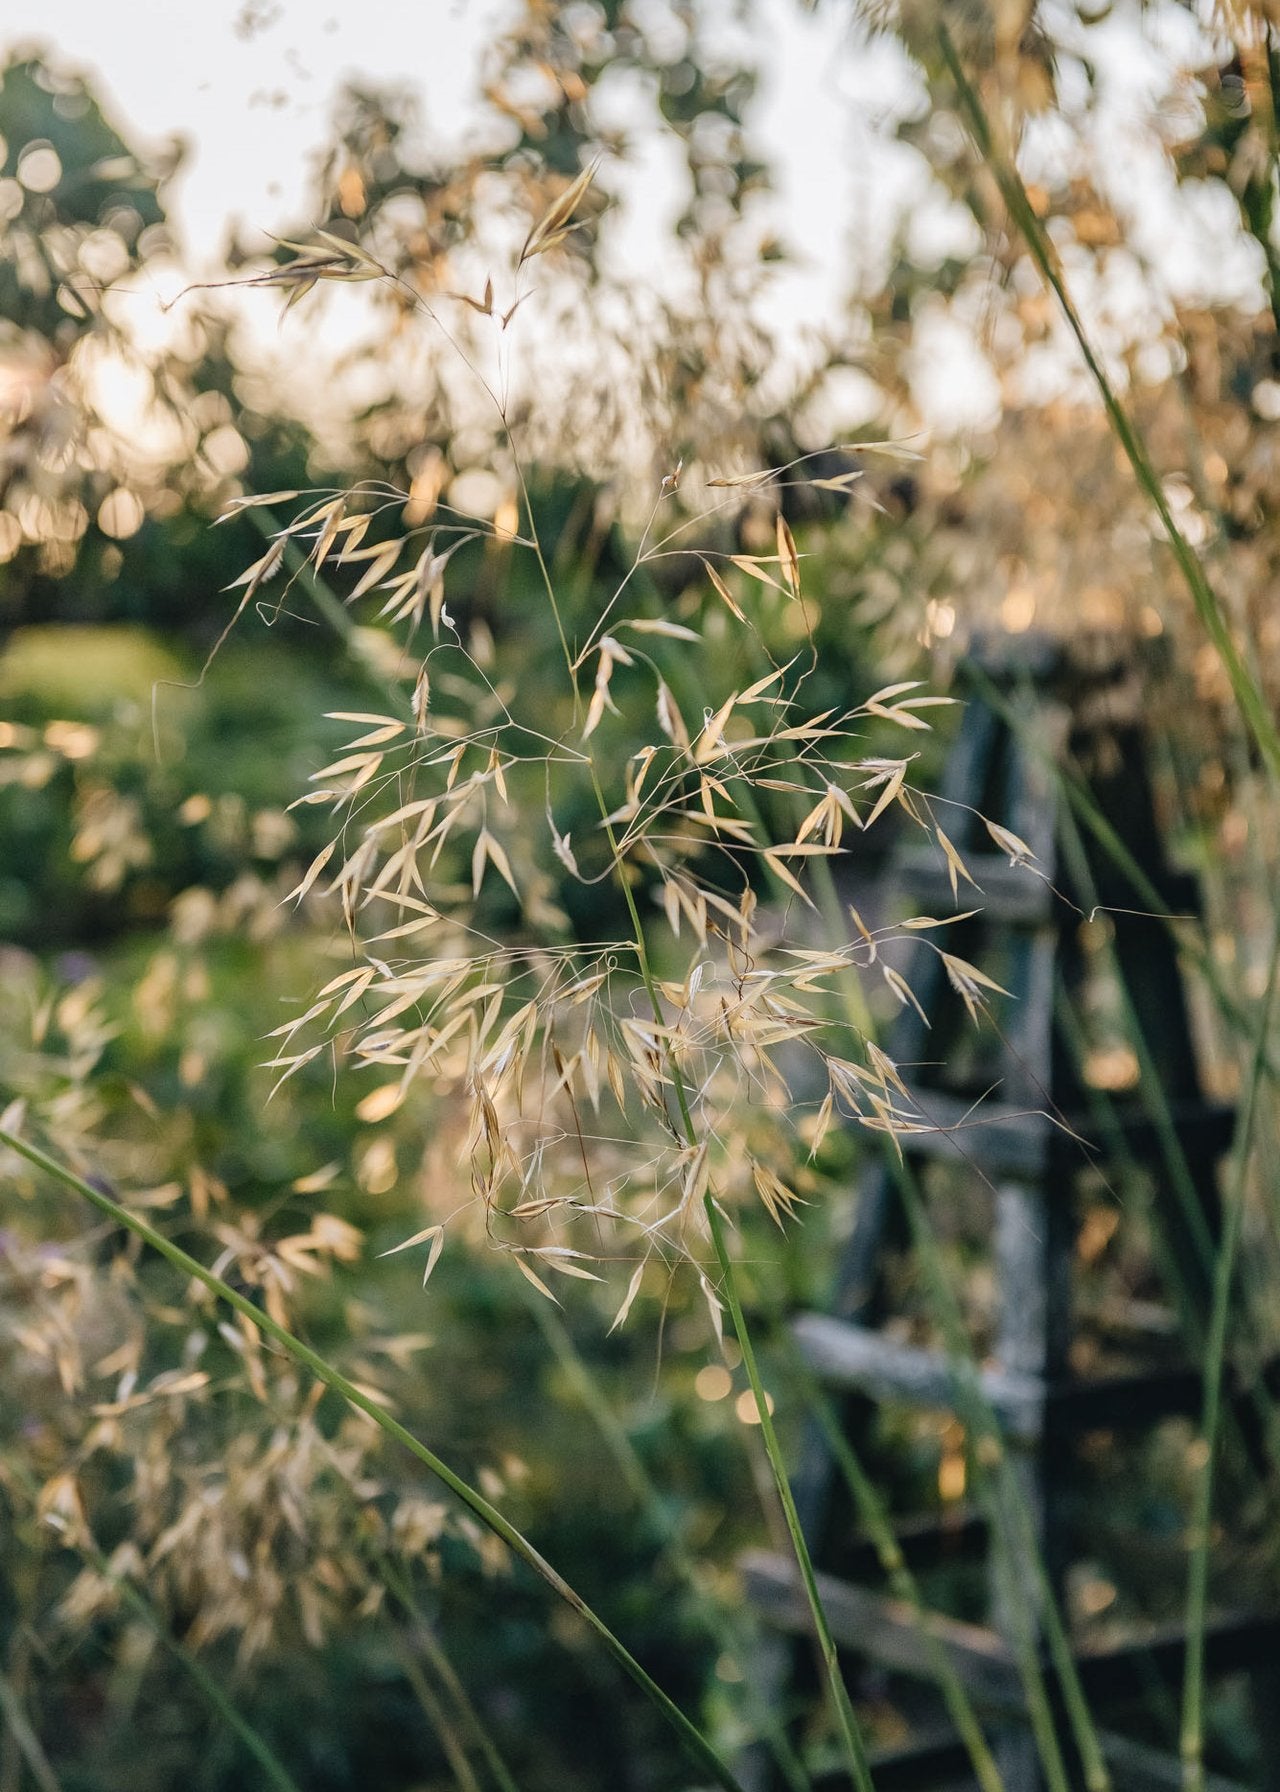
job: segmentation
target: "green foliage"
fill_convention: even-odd
[[[934,829],[915,693],[919,640],[950,638],[965,581],[1008,603],[1033,556],[1011,523],[1076,501],[1050,451],[996,480],[958,450],[914,471],[852,450],[798,454],[767,378],[774,347],[744,301],[759,268],[742,250],[765,174],[749,140],[754,71],[716,56],[697,7],[671,8],[681,47],[615,3],[527,8],[494,51],[489,98],[506,132],[489,163],[414,165],[404,99],[353,88],[305,232],[235,271],[303,306],[326,278],[369,282],[396,334],[443,328],[467,352],[510,351],[534,252],[555,253],[558,328],[587,331],[610,274],[597,252],[609,205],[593,157],[629,146],[598,127],[594,88],[625,77],[683,141],[692,180],[681,233],[694,297],[646,315],[574,391],[460,398],[433,353],[420,390],[387,393],[352,423],[351,464],[334,468],[296,420],[243,397],[234,330],[188,294],[184,343],[147,364],[154,406],[181,446],[162,473],[107,438],[81,377],[92,354],[131,355],[94,265],[135,275],[165,249],[164,160],[140,164],[79,82],[37,58],[2,73],[0,352],[24,383],[0,465],[0,936],[0,1082],[5,1130],[40,1138],[222,1279],[241,1307],[233,1322],[182,1266],[78,1215],[22,1170],[0,1232],[0,1698],[19,1716],[0,1745],[0,1781],[229,1790],[252,1772],[321,1792],[503,1780],[475,1738],[490,1735],[522,1788],[688,1783],[660,1708],[626,1692],[591,1631],[500,1558],[471,1515],[441,1506],[381,1433],[313,1390],[249,1322],[257,1313],[465,1473],[556,1565],[717,1748],[769,1730],[743,1672],[751,1651],[731,1564],[760,1528],[757,1490],[797,1442],[793,1410],[758,1428],[750,1390],[790,1386],[784,1352],[753,1348],[754,1315],[820,1299],[841,1239],[829,1195],[851,1183],[861,1156],[852,1121],[902,1123],[896,1072],[866,1051],[842,874],[877,857],[860,824],[895,798],[903,827]],[[990,173],[1052,283],[1059,227],[1111,228],[1079,181],[1032,194],[991,120],[1055,102],[1055,61],[1041,29],[991,35],[968,8],[947,61],[927,8],[906,7],[900,26],[933,102],[901,129],[984,230],[991,261],[917,266],[906,241],[870,312],[877,355],[833,349],[830,366],[875,365],[889,409],[926,308],[996,289],[1033,340],[1021,248],[992,208]],[[1111,415],[1269,761],[1268,664],[1218,598],[1131,407],[1095,358]],[[1226,68],[1180,172],[1229,182],[1245,227],[1268,252],[1274,154]],[[1098,1484],[1171,1536],[1197,1500],[1192,1602],[1203,1618],[1217,1386],[1229,1315],[1222,1270],[1200,1479],[1173,1448],[1145,1505],[1112,1466]],[[938,1431],[900,1422],[846,1470],[899,1597],[918,1598],[883,1530],[898,1494],[938,1494]],[[1266,554],[1266,470],[1237,474],[1222,454],[1222,536]],[[860,1734],[894,1722],[871,1698],[851,1710],[830,1650],[832,1701],[854,1779],[866,1784]],[[481,228],[495,189],[526,250],[494,299]],[[1241,393],[1213,441],[1232,451],[1268,348],[1250,339],[1225,358]],[[604,476],[650,453],[659,464],[648,522]],[[706,1381],[717,1289],[742,1329]],[[961,1691],[946,1690],[985,1786],[995,1772]],[[1212,1727],[1192,1657],[1188,1758]],[[967,1283],[981,1271],[946,1240],[929,1273]],[[929,1287],[924,1318],[963,1331],[951,1290]],[[453,507],[478,465],[494,500],[479,517]],[[57,179],[15,180],[32,148],[57,155]],[[519,1263],[565,1298],[563,1320],[520,1278]],[[416,842],[399,810],[437,804]],[[1097,1778],[1087,1714],[1071,1712]]]

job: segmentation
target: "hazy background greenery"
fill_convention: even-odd
[[[298,1327],[506,1505],[658,1678],[727,1748],[752,1727],[748,1636],[732,1562],[773,1520],[755,1435],[736,1405],[743,1382],[718,1373],[699,1290],[679,1281],[608,1336],[618,1290],[567,1282],[563,1314],[541,1309],[506,1260],[459,1236],[422,1292],[412,1258],[378,1256],[432,1219],[433,1153],[456,1148],[424,1106],[361,1112],[366,1090],[322,1058],[274,1093],[266,1041],[342,950],[330,911],[282,901],[327,835],[315,809],[290,807],[336,746],[328,712],[378,710],[400,649],[373,609],[298,580],[283,607],[251,603],[226,638],[240,573],[266,546],[253,512],[213,526],[235,495],[386,480],[419,520],[440,497],[493,514],[508,488],[501,432],[395,296],[309,351],[305,300],[264,356],[261,291],[190,292],[153,331],[138,312],[183,279],[166,200],[172,164],[138,150],[66,43],[15,53],[0,75],[0,1048],[4,1101],[78,1165],[142,1201],[188,1248],[244,1266],[301,1236],[316,1268],[286,1294]],[[1232,988],[1256,996],[1274,887],[1275,811],[1212,650],[1206,649],[1025,251],[960,126],[924,1],[877,16],[904,74],[884,136],[925,167],[934,204],[966,220],[948,250],[900,225],[824,339],[791,356],[768,283],[783,251],[768,225],[771,175],[752,136],[753,92],[769,48],[748,5],[727,32],[711,7],[531,4],[490,49],[493,150],[438,164],[418,155],[406,95],[355,85],[341,96],[305,217],[276,220],[286,237],[324,227],[371,244],[417,290],[481,292],[486,264],[597,151],[607,159],[588,214],[607,217],[610,178],[655,131],[678,147],[688,177],[668,256],[681,276],[647,290],[600,259],[593,226],[570,238],[543,295],[516,386],[539,523],[577,614],[590,616],[619,577],[657,482],[683,460],[691,510],[709,495],[699,482],[851,439],[911,438],[920,462],[832,457],[818,472],[866,465],[852,492],[787,496],[818,620],[822,701],[847,705],[896,676],[939,680],[975,628],[1116,629],[1165,647],[1161,736],[1171,836],[1209,881],[1208,947]],[[249,1785],[243,1750],[164,1638],[193,1653],[306,1789],[433,1787],[454,1779],[437,1707],[414,1687],[430,1628],[524,1788],[684,1785],[675,1747],[579,1630],[356,1423],[321,1405],[279,1364],[256,1377],[244,1344],[156,1267],[46,1191],[9,1177],[0,1210],[0,1671],[6,1691],[0,1790]],[[959,47],[1020,140],[1034,201],[1146,429],[1176,512],[1215,570],[1260,679],[1277,692],[1274,207],[1276,45],[1262,9],[1227,27],[1179,7],[1051,8],[960,8]],[[784,1239],[761,1217],[745,1253],[762,1312],[825,1297],[859,1149],[838,1138],[796,1184],[813,1203]],[[473,641],[496,640],[493,677],[538,678],[557,650],[524,563],[492,541],[455,562]],[[1117,20],[1148,58],[1150,100],[1130,176],[1113,160],[1111,60],[1090,48]],[[880,1472],[903,1503],[946,1503],[944,1425],[889,1426]],[[963,334],[988,415],[955,431],[923,427],[939,325]],[[1148,215],[1186,209],[1188,242],[1217,244],[1240,289],[1197,292],[1152,242]],[[773,522],[749,502],[708,528],[718,546],[758,550]],[[1174,1474],[1143,1508],[1150,1533],[1178,1526],[1186,1490]],[[61,1544],[36,1513],[84,1507],[92,1540]],[[599,91],[626,80],[644,126],[611,127]],[[546,892],[576,930],[608,923],[568,887]],[[229,275],[271,267],[256,244],[227,242]],[[93,1567],[96,1548],[145,1596],[139,1610]],[[1246,1759],[1250,1745],[1228,1701],[1219,1746]],[[872,1682],[861,1688],[873,1733],[895,1733]],[[678,609],[687,566],[645,590]],[[1211,1074],[1229,1093],[1238,1054],[1225,1042]],[[330,381],[332,406],[299,405],[297,387]],[[467,1749],[466,1713],[432,1681]]]

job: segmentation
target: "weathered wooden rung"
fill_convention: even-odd
[[[864,1393],[876,1399],[963,1412],[966,1388],[992,1407],[1008,1436],[1031,1441],[1044,1434],[1046,1389],[1040,1378],[954,1362],[945,1353],[895,1342],[875,1330],[823,1314],[799,1314],[790,1327],[799,1350],[807,1365],[828,1384]]]
[[[1233,1141],[1232,1109],[1206,1100],[1176,946],[1160,916],[1201,913],[1197,881],[1167,866],[1126,650],[1017,639],[975,647],[973,689],[942,784],[951,837],[974,881],[953,887],[947,856],[915,835],[895,853],[886,882],[920,913],[974,916],[932,940],[920,933],[899,966],[916,999],[897,1013],[884,1045],[911,1090],[892,1147],[865,1168],[828,1315],[801,1315],[794,1335],[812,1370],[835,1390],[855,1431],[879,1401],[954,1413],[971,1429],[996,1423],[1008,1445],[1006,1466],[1024,1492],[1048,1586],[1062,1604],[1079,1546],[1068,1434],[1128,1429],[1201,1408],[1201,1373],[1169,1347],[1173,1330],[1198,1341],[1211,1300],[1212,1261],[1223,1223],[1216,1169]],[[877,1768],[876,1786],[973,1792],[974,1775],[946,1728],[937,1677],[939,1647],[986,1720],[1008,1792],[1045,1792],[1013,1641],[1030,1629],[1044,1649],[1043,1606],[1024,1582],[1029,1553],[970,1512],[958,1528],[965,1547],[947,1555],[938,1514],[905,1530],[901,1547],[919,1565],[945,1568],[927,1583],[939,1601],[970,1595],[974,1577],[945,1571],[972,1551],[986,1556],[986,1627],[889,1598],[876,1550],[853,1526],[832,1450],[815,1420],[807,1429],[796,1494],[832,1630],[853,1675],[859,1657],[891,1676],[910,1740]],[[920,1209],[954,1183],[989,1192],[974,1220],[989,1229],[995,1299],[986,1363],[895,1341],[890,1317]],[[1151,1214],[1164,1298],[1179,1309],[1125,1320],[1132,1348],[1108,1349],[1095,1324],[1083,1336],[1101,1355],[1076,1354],[1077,1198],[1131,1165],[1153,1175]],[[1086,1694],[1112,1724],[1142,1733],[1181,1679],[1187,1646],[1180,1626],[1075,1655]],[[1095,1091],[1069,1015],[1088,1016],[1102,966],[1079,933],[1083,906],[1112,910],[1113,949],[1104,969],[1121,989],[1142,1065],[1141,1082],[1121,1093]],[[1266,1785],[1280,1785],[1280,1751],[1268,1707],[1280,1682],[1280,1618],[1227,1616],[1204,1627],[1204,1671],[1249,1670]],[[787,1635],[812,1641],[812,1622],[801,1579],[789,1559],[756,1553],[743,1562],[749,1597]],[[1105,1734],[1103,1747],[1123,1792],[1174,1792],[1182,1783],[1179,1762],[1140,1741]],[[1098,843],[1072,826],[1050,762],[1055,755],[1079,771],[1094,806],[1141,870],[1134,886]],[[954,974],[934,945],[970,961],[1010,990],[975,1039]],[[1251,1455],[1256,1455],[1255,1368],[1241,1360],[1225,1391]],[[981,822],[984,814],[1028,843],[1036,866],[1011,865]],[[1062,1692],[1046,1651],[1041,1659],[1057,1734],[1068,1735]],[[1075,1375],[1075,1362],[1125,1363],[1125,1374]],[[772,1661],[794,1665],[807,1649],[774,1639]],[[1181,1183],[1160,1172],[1172,1145],[1184,1155]],[[1261,1371],[1265,1386],[1280,1390],[1280,1358]],[[1206,1775],[1206,1792],[1240,1792]],[[755,1783],[776,1789],[767,1763]]]
[[[1142,1427],[1168,1416],[1198,1413],[1203,1397],[1202,1373],[1185,1364],[1126,1373],[1048,1382],[1039,1377],[957,1362],[940,1351],[896,1342],[872,1328],[824,1314],[807,1313],[792,1320],[792,1332],[805,1363],[828,1385],[919,1407],[963,1412],[966,1400],[977,1394],[993,1411],[1007,1437],[1028,1443],[1046,1435]],[[1280,1357],[1265,1363],[1259,1377],[1269,1390],[1280,1388]],[[1232,1366],[1227,1365],[1223,1384],[1229,1400],[1245,1392]]]
[[[928,847],[912,847],[901,850],[894,858],[894,887],[928,907],[930,913],[944,914],[971,908],[980,909],[982,925],[1043,924],[1062,903],[1047,882],[1024,866],[1011,863],[1009,858],[986,852],[964,852],[963,859],[978,888],[962,882],[953,893],[950,872],[941,857]]]
[[[968,1753],[954,1732],[939,1728],[922,1734],[911,1745],[875,1752],[869,1761],[876,1792],[948,1792],[970,1792],[975,1783]],[[1178,1757],[1122,1735],[1104,1730],[1097,1732],[1101,1753],[1123,1792],[1183,1792],[1186,1770]],[[848,1786],[848,1772],[844,1767],[813,1775],[813,1792],[835,1792]],[[1251,1792],[1241,1782],[1207,1771],[1200,1782],[1203,1792]]]
[[[969,1788],[972,1784],[972,1769],[967,1751],[952,1729],[941,1728],[919,1736],[911,1744],[877,1750],[870,1754],[869,1765],[876,1792],[932,1792],[939,1787]],[[848,1769],[841,1769],[837,1783],[848,1792]],[[814,1792],[824,1784],[823,1776],[817,1776]],[[834,1789],[838,1779],[833,1774],[827,1782]]]
[[[911,1605],[819,1572],[815,1579],[836,1645],[853,1649],[883,1667],[930,1681],[936,1680],[934,1657],[918,1611]],[[1013,1656],[997,1635],[989,1629],[932,1612],[927,1620],[933,1642],[942,1646],[965,1687],[988,1702],[1007,1709],[1019,1706],[1020,1687]],[[746,1594],[753,1606],[776,1627],[795,1634],[812,1635],[812,1619],[803,1584],[793,1560],[764,1551],[748,1551],[740,1560]]]
[[[1099,1743],[1105,1760],[1115,1773],[1117,1786],[1128,1792],[1182,1792],[1186,1784],[1186,1770],[1180,1758],[1141,1742],[1103,1730],[1099,1735]],[[1198,1783],[1203,1792],[1250,1792],[1248,1788],[1238,1781],[1207,1771]]]
[[[899,1558],[906,1567],[914,1572],[927,1572],[941,1565],[982,1558],[988,1546],[989,1528],[987,1518],[975,1508],[968,1506],[952,1506],[941,1517],[936,1513],[917,1515],[894,1524],[893,1539]],[[851,1578],[873,1580],[881,1572],[879,1552],[875,1542],[861,1534],[842,1556],[841,1572]]]
[[[967,1751],[953,1732],[930,1731],[910,1746],[881,1751],[871,1756],[872,1777],[878,1792],[944,1792],[948,1788],[970,1792],[975,1783]],[[1128,1737],[1104,1730],[1097,1732],[1101,1753],[1123,1792],[1183,1792],[1186,1772],[1180,1758]],[[1200,1783],[1204,1792],[1251,1792],[1241,1782],[1207,1771]],[[813,1776],[814,1792],[848,1787],[848,1772],[843,1767]]]
[[[997,1711],[1015,1712],[1024,1708],[1024,1695],[1016,1658],[996,1631],[934,1612],[922,1613],[909,1603],[818,1573],[817,1586],[835,1642],[890,1670],[936,1682],[933,1646],[943,1648],[958,1678],[978,1701]],[[1081,1649],[1075,1655],[1077,1673],[1086,1697],[1115,1706],[1148,1698],[1154,1682],[1176,1689],[1183,1671],[1187,1638],[1181,1626],[1143,1628],[1119,1643]],[[812,1617],[800,1574],[791,1558],[754,1550],[741,1559],[745,1588],[751,1603],[776,1626],[797,1634],[812,1634]],[[1203,1636],[1205,1669],[1213,1673],[1232,1672],[1268,1658],[1280,1644],[1280,1617],[1231,1612],[1207,1620]],[[1051,1663],[1042,1663],[1052,1699],[1058,1702]]]
[[[896,1136],[904,1153],[915,1158],[971,1162],[986,1174],[1039,1180],[1056,1164],[1085,1168],[1091,1157],[1103,1155],[1095,1124],[1074,1114],[1058,1118],[1048,1112],[1014,1106],[991,1097],[976,1101],[944,1091],[923,1088],[913,1092],[922,1117],[915,1130],[901,1130]],[[1235,1111],[1226,1104],[1196,1101],[1169,1104],[1170,1125],[1183,1151],[1198,1158],[1220,1158],[1231,1146]],[[1129,1101],[1112,1102],[1115,1133],[1132,1155],[1141,1160],[1158,1152],[1162,1132],[1151,1115]]]
[[[963,860],[977,887],[961,882],[953,893],[949,869],[939,855],[926,846],[902,849],[894,858],[894,885],[904,894],[930,905],[930,913],[978,908],[983,926],[1036,926],[1064,915],[1063,897],[1048,879],[1026,866],[989,852],[962,852]],[[1195,917],[1201,910],[1200,884],[1193,874],[1158,867],[1152,880],[1157,892],[1160,914]],[[1091,896],[1099,906],[1132,909],[1135,895],[1129,881],[1108,880],[1103,868],[1096,871]]]

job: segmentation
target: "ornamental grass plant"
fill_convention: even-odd
[[[355,1115],[372,1126],[406,1110],[428,1140],[423,1223],[383,1254],[416,1253],[429,1312],[432,1274],[449,1245],[476,1244],[549,1304],[592,1282],[608,1289],[614,1330],[643,1302],[667,1304],[684,1281],[696,1287],[712,1354],[734,1342],[782,1521],[809,1593],[837,1738],[854,1783],[870,1786],[865,1740],[840,1670],[793,1499],[743,1295],[739,1219],[749,1209],[785,1230],[834,1135],[853,1126],[886,1141],[927,1124],[898,1068],[870,1036],[867,985],[914,1003],[891,951],[898,929],[869,925],[841,894],[834,867],[891,810],[933,844],[957,894],[973,880],[913,770],[916,751],[869,751],[869,740],[918,742],[943,698],[906,679],[850,703],[813,705],[816,615],[783,504],[797,485],[849,495],[870,455],[901,457],[892,443],[745,473],[674,467],[661,481],[624,576],[598,608],[561,588],[504,395],[533,263],[566,240],[595,170],[570,183],[530,233],[505,280],[444,300],[409,293],[414,310],[460,354],[502,424],[504,499],[482,517],[372,481],[325,492],[246,493],[226,513],[254,517],[265,549],[233,584],[232,611],[201,677],[217,679],[220,653],[248,613],[270,623],[307,601],[344,641],[371,611],[386,643],[373,664],[383,703],[330,714],[334,752],[291,808],[324,813],[327,837],[281,905],[322,918],[324,974],[269,1039],[277,1095],[318,1067],[355,1091]],[[371,1607],[398,1587],[358,1546],[361,1499],[377,1495],[354,1433],[317,1428],[312,1378],[405,1447],[596,1632],[712,1777],[733,1786],[733,1773],[612,1632],[492,1503],[400,1424],[378,1392],[352,1379],[290,1329],[305,1284],[359,1255],[360,1237],[338,1213],[317,1211],[306,1229],[276,1236],[206,1181],[191,1192],[222,1248],[206,1266],[106,1185],[67,1166],[88,1156],[20,1100],[5,1116],[4,1141],[17,1156],[89,1202],[179,1272],[179,1303],[204,1308],[261,1402],[280,1400],[280,1353],[294,1417],[265,1456],[252,1440],[212,1510],[197,1496],[139,1547],[101,1553],[73,1471],[26,1491],[85,1563],[72,1598],[82,1618],[165,1575],[206,1610],[188,1640],[234,1632],[249,1656],[268,1639],[278,1607],[254,1572],[238,1609],[228,1491],[315,1523],[314,1473],[351,1490],[322,1561]],[[323,232],[246,284],[284,290],[290,309],[321,282],[383,282],[405,303],[405,282],[355,242]],[[203,1332],[189,1371],[138,1384],[141,1338],[117,1353],[123,1376],[89,1449],[114,1448],[137,1405],[165,1412],[156,1443],[209,1384]],[[997,985],[946,947],[946,920],[917,916],[903,930],[930,942],[976,1019]],[[402,1494],[390,1516],[390,1541],[400,1552],[441,1532],[425,1491]],[[521,603],[503,613],[475,601],[486,563],[526,559]],[[452,319],[459,309],[490,336],[491,380]],[[92,1004],[64,1000],[56,1021],[68,1036],[94,1028]],[[1028,848],[995,821],[984,823],[995,845],[1034,875]],[[63,1352],[76,1350],[91,1269],[84,1268]],[[289,1776],[259,1737],[253,1750],[282,1784]],[[766,1713],[757,1724],[785,1759],[788,1745]],[[328,1175],[320,1164],[295,1186],[320,1195]],[[229,1585],[215,1592],[214,1560],[233,1565]],[[322,1592],[302,1624],[322,1633]],[[68,1359],[63,1382],[76,1385],[87,1366]],[[159,1189],[149,1203],[163,1212],[179,1191]]]
[[[17,1219],[2,1235],[0,1349],[12,1422],[0,1472],[14,1539],[9,1653],[0,1669],[0,1789],[60,1784],[57,1729],[109,1733],[118,1774],[147,1685],[192,1703],[145,1770],[176,1784],[197,1708],[214,1739],[207,1783],[342,1786],[370,1773],[398,1786],[446,1773],[461,1787],[560,1784],[565,1759],[536,1735],[542,1708],[577,1711],[526,1638],[552,1639],[607,1745],[583,1781],[626,1752],[640,1783],[737,1785],[744,1744],[797,1790],[832,1765],[862,1790],[893,1721],[840,1664],[787,1476],[803,1418],[817,1419],[896,1597],[915,1609],[938,1687],[983,1792],[1004,1784],[989,1730],[936,1635],[893,1535],[894,1486],[858,1453],[786,1347],[784,1312],[838,1245],[832,1197],[871,1152],[894,1164],[921,1271],[920,1299],[964,1397],[951,1458],[1027,1597],[1014,1653],[1041,1773],[1055,1792],[1124,1784],[1084,1698],[1025,1498],[978,1378],[968,1289],[898,1146],[931,1121],[876,1035],[885,1015],[917,999],[901,968],[904,939],[937,953],[976,1027],[997,1020],[1005,991],[951,948],[948,928],[983,901],[956,839],[979,834],[1031,880],[1042,873],[1001,817],[957,816],[931,795],[931,729],[949,698],[912,675],[865,675],[824,610],[827,538],[802,522],[814,500],[856,515],[878,469],[910,489],[902,444],[870,441],[766,460],[703,404],[695,449],[610,507],[589,481],[564,499],[542,462],[550,404],[532,405],[547,344],[569,315],[542,288],[598,204],[593,164],[566,178],[506,261],[454,242],[466,290],[431,285],[355,225],[300,234],[238,283],[237,306],[280,296],[304,320],[318,287],[362,286],[451,370],[449,427],[487,443],[486,503],[468,509],[428,443],[404,483],[375,474],[232,493],[216,540],[258,541],[227,593],[207,662],[147,661],[145,719],[161,795],[128,772],[121,723],[28,716],[4,725],[6,781],[17,792],[74,791],[67,858],[103,901],[127,890],[158,930],[167,899],[146,890],[154,809],[201,861],[119,1005],[90,964],[6,972],[1,1133]],[[1039,40],[996,54],[920,8],[905,23],[930,93],[968,132],[952,163],[1010,267],[1031,267],[1060,313],[1181,592],[1178,627],[1203,632],[1253,832],[1255,908],[1270,916],[1266,858],[1280,744],[1262,665],[1189,505],[1158,471],[1133,400],[1094,340],[1020,157],[1001,54],[1043,73]],[[1224,1390],[1234,1349],[1260,1364],[1273,1304],[1248,1240],[1276,1229],[1262,1141],[1273,1135],[1275,949],[1240,989],[1185,924],[1177,935],[1239,1071],[1240,1110],[1203,1342],[1202,1412],[1169,1449],[1165,1502],[1186,1521],[1177,1592],[1190,1641],[1177,1713],[1186,1788],[1203,1787],[1215,1716],[1205,1688],[1216,1477],[1232,1456]],[[754,1665],[720,1522],[688,1491],[695,1453],[728,1510],[752,1508],[793,1556],[810,1605],[826,1717],[801,1727]],[[862,902],[859,866],[890,828],[925,845],[948,875],[955,914],[886,922]],[[560,1399],[544,1408],[557,1474],[522,1459],[490,1389],[533,1339],[550,1354]],[[656,1411],[669,1358],[738,1421],[731,1459],[670,1405],[656,1446],[626,1388],[651,1375]],[[311,1754],[322,1651],[368,1693],[349,1760]],[[664,1656],[614,1563],[658,1568],[696,1641]],[[101,1721],[44,1690],[53,1653],[92,1650]],[[194,740],[267,795],[184,789],[180,758]],[[237,1022],[268,1080],[223,1074],[232,975],[254,986]],[[1123,866],[1127,851],[1066,772],[1060,790],[1075,825]],[[259,1664],[293,1662],[293,1726],[255,1699]],[[343,672],[330,686],[277,645],[287,627],[308,631]],[[486,1614],[461,1672],[447,1618],[456,1585]],[[624,1489],[634,1536],[612,1536],[604,1483]],[[511,1380],[534,1431],[546,1382]],[[933,596],[924,633],[946,640],[955,606]],[[1260,1370],[1249,1387],[1274,1451],[1274,1414]],[[919,565],[906,551],[874,568],[891,584]],[[457,1286],[483,1319],[459,1342]],[[48,677],[31,640],[4,661]],[[587,417],[583,463],[616,419]],[[885,627],[919,642],[919,603]],[[466,1413],[457,1454],[431,1429]],[[608,1656],[637,1690],[596,1677]],[[651,1740],[666,1725],[688,1766]],[[536,1692],[511,1690],[529,1658]]]

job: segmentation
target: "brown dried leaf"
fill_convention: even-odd
[[[560,1304],[557,1298],[518,1253],[512,1253],[517,1268],[536,1290],[556,1305]]]
[[[642,1261],[636,1267],[630,1279],[622,1302],[609,1329],[610,1334],[624,1324],[639,1291],[646,1262]]]
[[[301,881],[284,897],[285,902],[292,900],[299,905],[333,855],[337,844],[336,840],[328,843],[315,858]]]
[[[889,965],[881,964],[882,975],[902,1004],[912,1006],[926,1026],[930,1024],[917,998],[903,977]]]
[[[761,583],[778,591],[785,596],[793,595],[788,588],[764,570],[765,561],[763,556],[730,555],[731,563]]]
[[[1000,850],[1009,854],[1011,865],[1036,862],[1036,855],[1025,841],[1009,830],[983,817],[984,824],[991,838]]]
[[[943,850],[947,865],[953,899],[958,899],[958,878],[962,877],[976,889],[979,887],[967,868],[959,853],[941,827],[936,825],[935,830],[936,837]]]
[[[732,595],[723,579],[710,562],[704,559],[702,562],[714,589],[737,619],[745,624],[748,619]]]
[[[775,530],[778,549],[778,556],[793,595],[798,598],[800,594],[800,568],[798,555],[792,531],[780,511],[776,518]]]
[[[597,157],[557,198],[531,230],[520,253],[518,267],[534,256],[545,252],[564,239],[567,234],[568,221],[591,185],[602,158]]]

